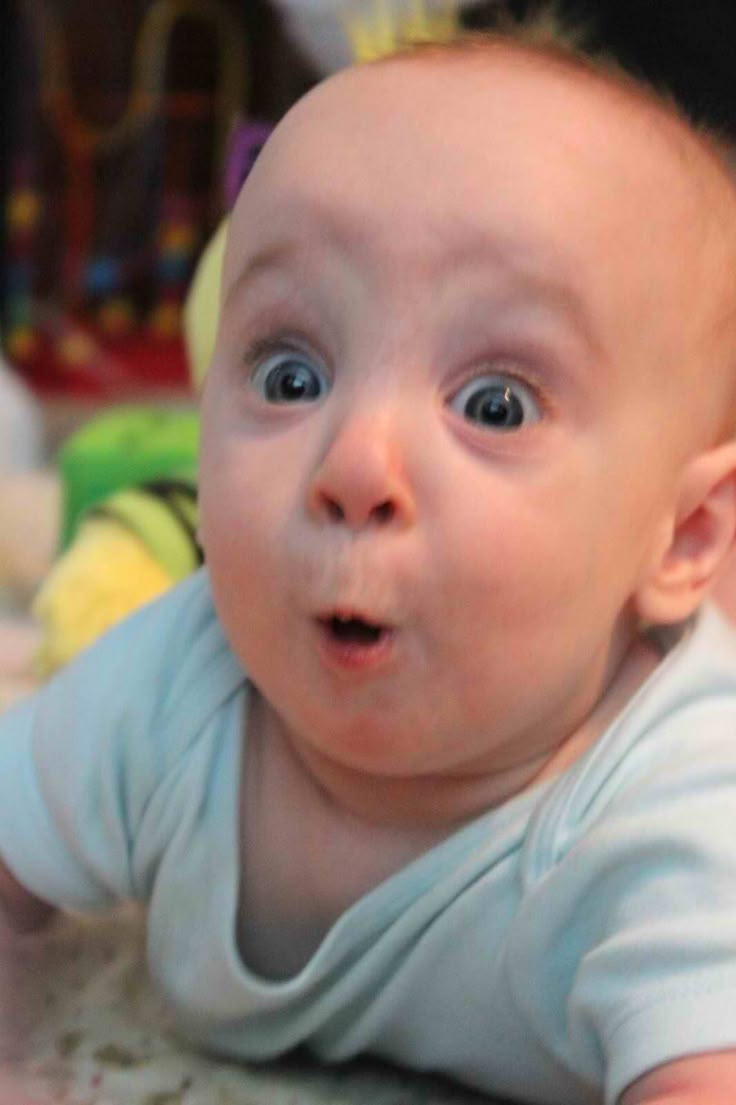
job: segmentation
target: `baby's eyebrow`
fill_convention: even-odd
[[[501,276],[506,296],[517,302],[529,299],[532,303],[548,307],[566,321],[591,352],[602,358],[605,354],[589,302],[565,259],[554,245],[508,231],[485,232],[473,222],[457,218],[449,232],[446,225],[438,223],[434,240],[439,247],[434,261],[429,254],[426,259],[429,265],[435,265],[437,279],[455,280],[463,267],[483,269],[486,265],[495,277]],[[344,211],[310,197],[285,222],[283,234],[255,247],[228,289],[223,304],[225,308],[232,299],[240,301],[245,291],[265,276],[281,272],[293,277],[296,268],[320,251],[349,257],[353,261],[365,252],[376,265],[381,258],[374,252],[377,237],[367,218],[359,219],[349,210]]]
[[[314,251],[316,241],[322,250],[339,252],[350,254],[367,236],[359,220],[351,219],[349,211],[344,214],[331,205],[314,196],[298,197],[296,203],[287,204],[282,216],[284,225],[281,235],[257,248],[248,258],[227,290],[223,306],[233,297],[240,297],[244,286],[251,284],[267,273],[278,270],[291,270],[306,253]]]
[[[266,274],[287,267],[287,262],[292,265],[295,253],[299,250],[297,243],[287,240],[280,240],[269,244],[252,255],[227,289],[223,303],[223,309],[227,307],[231,300],[240,299],[246,287],[256,282]]]
[[[457,248],[448,254],[446,261],[448,279],[463,265],[488,266],[489,270],[502,276],[503,299],[521,306],[528,301],[530,305],[546,307],[566,321],[593,353],[603,359],[605,352],[592,307],[580,282],[570,270],[570,264],[553,248],[540,241],[528,241],[521,236],[511,234],[479,234],[477,229],[469,228],[467,235],[458,238]]]
[[[543,304],[548,305],[557,313],[564,317],[592,352],[601,358],[605,355],[598,329],[593,319],[589,305],[573,284],[562,277],[549,272],[531,271],[519,273],[519,287]]]

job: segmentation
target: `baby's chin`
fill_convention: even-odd
[[[338,806],[367,821],[387,825],[448,830],[479,815],[522,791],[537,779],[544,756],[495,764],[492,752],[471,763],[464,760],[462,747],[442,742],[428,719],[420,740],[415,725],[388,727],[366,717],[352,719],[350,724],[336,725],[333,718],[321,728],[318,719],[312,716],[307,739],[301,739],[298,731],[285,726],[283,732],[303,770]]]
[[[391,781],[397,784],[410,783],[442,772],[443,768],[438,764],[432,767],[432,757],[427,739],[418,739],[414,726],[403,727],[400,720],[393,724],[387,724],[384,720],[368,716],[355,716],[337,725],[334,718],[325,719],[325,724],[320,726],[317,718],[307,730],[308,735],[303,741],[295,730],[290,733],[290,738],[307,764],[317,770],[338,771],[346,775]]]

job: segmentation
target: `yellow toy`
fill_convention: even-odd
[[[119,619],[152,599],[194,570],[202,561],[196,538],[196,489],[193,483],[169,481],[145,485],[117,493],[86,515],[68,551],[57,560],[33,602],[32,611],[42,627],[41,641],[36,657],[36,672],[43,679],[65,664]]]
[[[393,53],[405,45],[452,40],[459,28],[458,0],[374,0],[372,7],[346,4],[340,13],[346,36],[350,44],[353,56],[357,62],[367,62],[377,60]]]
[[[195,387],[199,391],[203,384],[215,345],[219,308],[221,279],[227,232],[228,219],[223,219],[220,225],[200,256],[183,309],[183,327],[191,376]]]
[[[116,493],[91,509],[83,517],[68,548],[55,562],[32,603],[32,613],[41,625],[41,642],[36,655],[36,671],[42,679],[51,675],[119,619],[157,596],[201,564],[201,553],[196,538],[197,512],[195,480],[182,478],[151,481]],[[226,229],[223,223],[202,255],[184,309],[184,328],[194,387],[201,387],[213,349],[218,315],[212,305],[219,303],[219,290]]]

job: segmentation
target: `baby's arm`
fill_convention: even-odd
[[[35,931],[44,925],[50,918],[54,909],[34,896],[19,883],[0,859],[0,932],[2,936],[0,947],[4,950],[6,943],[16,936]]]
[[[620,1105],[732,1105],[736,1100],[736,1051],[722,1051],[689,1057],[666,1064],[651,1071],[627,1088],[620,1100]]]
[[[26,1038],[33,1025],[36,994],[32,983],[40,981],[33,969],[33,946],[29,944],[29,934],[42,927],[52,916],[53,910],[22,887],[0,860],[0,1105],[34,1105],[12,1073],[12,1062],[22,1059]]]
[[[29,935],[43,926],[50,918],[53,912],[52,908],[27,891],[14,877],[0,859],[0,1060],[13,1059],[22,1048],[23,1037],[30,1027],[32,999],[30,984],[32,972],[29,968]]]

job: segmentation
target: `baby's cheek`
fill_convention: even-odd
[[[239,448],[205,439],[200,464],[200,513],[203,536],[209,543],[232,544],[248,541],[261,523],[263,507],[269,492],[267,479],[249,464]]]
[[[459,617],[457,629],[461,649],[471,637],[497,645],[502,640],[507,648],[515,641],[531,656],[548,648],[556,633],[566,625],[571,628],[593,616],[596,608],[596,556],[575,523],[566,528],[564,518],[554,519],[544,508],[535,517],[522,510],[476,532],[473,538],[457,544],[445,574],[445,581],[438,580],[438,593],[445,596],[445,617]]]

